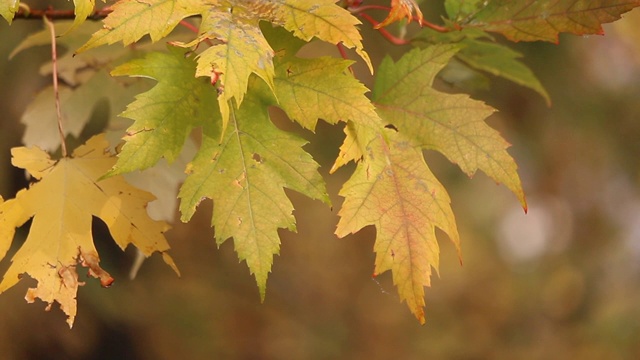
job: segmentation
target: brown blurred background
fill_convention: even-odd
[[[470,180],[438,154],[426,153],[428,162],[451,195],[463,242],[464,266],[460,266],[452,244],[441,234],[441,274],[426,291],[427,323],[421,327],[398,298],[388,273],[372,280],[374,229],[368,228],[356,235],[338,240],[333,234],[341,201],[336,192],[353,170],[353,164],[328,177],[327,173],[343,136],[340,127],[321,124],[314,135],[285,122],[280,123],[312,141],[306,148],[321,163],[335,209],[288,191],[297,211],[298,234],[282,231],[282,248],[269,279],[266,301],[261,305],[257,288],[244,263],[239,264],[230,240],[217,250],[209,224],[212,204],[205,201],[190,224],[175,223],[168,235],[174,258],[183,273],[180,279],[155,256],[146,262],[134,282],[126,278],[134,256],[131,248],[124,255],[108,238],[104,224],[95,223],[96,243],[104,265],[117,280],[113,288],[103,289],[93,280],[78,291],[79,310],[73,330],[69,330],[57,305],[46,313],[42,301],[29,306],[23,299],[27,287],[34,285],[25,280],[0,296],[0,357],[4,359],[532,359],[640,359],[640,114],[640,10],[635,10],[618,23],[606,26],[606,36],[561,36],[560,44],[515,44],[550,94],[554,104],[549,109],[535,92],[492,77],[490,90],[471,93],[501,111],[488,120],[514,145],[510,151],[518,163],[529,203],[529,213],[524,215],[513,195],[481,174]],[[50,55],[47,47],[28,50],[9,62],[6,56],[25,35],[42,28],[42,22],[17,20],[10,26],[0,20],[0,195],[9,199],[25,184],[24,175],[10,166],[9,147],[19,146],[23,127],[18,121],[27,103],[49,79],[37,75],[39,65]],[[393,48],[365,24],[365,47],[376,63],[389,51],[396,58],[409,48]],[[7,257],[0,264],[2,272],[26,233],[23,229]],[[426,16],[437,20],[437,9],[425,10]],[[326,46],[308,51],[325,51]]]

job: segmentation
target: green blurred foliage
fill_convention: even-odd
[[[0,353],[4,359],[381,359],[604,359],[640,359],[640,146],[640,12],[636,10],[617,23],[605,27],[606,37],[562,37],[560,44],[512,44],[538,76],[554,101],[550,109],[535,92],[490,76],[492,88],[471,94],[501,110],[489,120],[513,145],[510,151],[518,163],[529,202],[529,214],[523,215],[515,198],[503,187],[499,187],[482,174],[470,180],[438,154],[427,153],[427,159],[451,194],[461,233],[464,265],[460,266],[455,251],[442,233],[441,271],[427,292],[427,325],[420,326],[398,299],[388,273],[372,280],[374,231],[370,228],[342,240],[333,236],[341,199],[335,195],[354,167],[348,166],[330,177],[327,173],[343,136],[339,126],[320,124],[315,135],[281,118],[277,126],[299,132],[312,142],[307,148],[322,166],[335,209],[288,191],[297,211],[298,234],[281,231],[283,245],[268,282],[266,301],[261,305],[256,285],[244,263],[239,265],[231,241],[216,249],[210,228],[211,202],[203,203],[190,224],[176,223],[168,235],[183,278],[176,278],[157,256],[146,261],[135,281],[126,280],[134,255],[131,248],[123,255],[109,239],[104,225],[96,222],[94,231],[105,240],[96,242],[105,266],[117,280],[113,288],[103,289],[90,280],[79,292],[79,311],[74,329],[69,332],[62,313],[56,308],[45,314],[43,302],[27,306],[22,296],[30,284],[27,280],[0,296]],[[1,195],[10,197],[25,184],[23,175],[9,166],[9,147],[18,145],[23,129],[18,120],[27,103],[47,80],[36,75],[39,65],[48,55],[47,49],[36,49],[9,61],[0,55],[0,125]],[[11,27],[0,22],[0,54],[8,54],[24,35],[41,28],[38,22],[15,21]],[[386,52],[396,57],[409,48],[392,47],[365,25],[365,45],[376,66]],[[358,66],[355,71],[369,83],[365,68]],[[333,51],[325,46],[306,51]],[[7,268],[9,256],[0,265],[0,271]],[[441,82],[440,89],[457,91]]]

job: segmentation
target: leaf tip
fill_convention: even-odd
[[[426,321],[425,315],[424,308],[418,305],[417,306],[417,307],[413,309],[412,313],[413,312],[420,325],[425,325]]]
[[[263,304],[265,300],[266,294],[266,284],[261,284],[263,285],[259,285],[260,300],[261,304]]]
[[[165,251],[166,252],[162,252],[162,257],[165,263],[171,267],[177,275],[179,277],[181,277],[181,274],[177,266],[171,256]]]

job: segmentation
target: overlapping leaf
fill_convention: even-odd
[[[0,0],[0,15],[10,24],[11,24],[16,12],[18,11],[20,2],[19,0]]]
[[[432,44],[455,43],[463,46],[456,56],[457,58],[473,68],[493,74],[534,90],[544,98],[549,106],[551,102],[550,97],[533,72],[519,60],[522,55],[506,46],[494,42],[490,42],[491,38],[484,32],[477,29],[467,28],[460,31],[445,33],[437,32],[431,29],[425,28],[416,36],[415,40],[422,40]]]
[[[353,62],[327,57],[308,59],[296,57],[297,41],[283,31],[274,30],[268,34],[268,38],[280,55],[276,58],[275,79],[275,93],[279,106],[286,112],[289,117],[308,129],[314,130],[318,119],[331,123],[350,120],[362,125],[368,124],[372,126],[378,123],[378,117],[371,102],[364,94],[369,90],[346,70]]]
[[[354,174],[344,185],[340,192],[345,200],[339,213],[340,219],[336,232],[338,236],[342,237],[355,232],[368,225],[376,225],[377,233],[374,249],[376,253],[374,277],[388,270],[392,270],[393,282],[397,287],[401,300],[406,301],[409,308],[421,323],[425,323],[424,308],[424,286],[430,285],[431,267],[438,269],[439,257],[439,250],[434,227],[442,229],[454,243],[459,251],[459,237],[447,192],[434,176],[424,161],[420,147],[412,143],[402,132],[398,133],[392,130],[385,129],[380,133],[370,133],[366,156],[358,165]]]
[[[97,46],[122,41],[126,44],[132,43],[148,33],[154,42],[165,36],[184,18],[191,15],[200,14],[203,18],[197,39],[189,43],[175,43],[184,46],[192,46],[206,40],[219,42],[204,51],[198,57],[197,76],[207,76],[220,85],[219,108],[222,113],[223,128],[226,128],[229,112],[229,103],[233,98],[238,107],[242,103],[249,77],[253,72],[259,76],[273,89],[273,52],[258,27],[258,21],[265,20],[280,25],[306,41],[314,37],[336,44],[341,42],[349,48],[354,48],[372,70],[371,63],[367,54],[363,49],[359,32],[356,26],[360,22],[348,12],[330,0],[281,0],[273,2],[230,0],[211,3],[201,0],[151,0],[147,1],[121,0],[114,7],[114,12],[105,19],[105,28],[95,33],[89,42],[80,48],[79,52]]]
[[[405,55],[401,60],[394,64],[390,58],[385,59],[379,69],[379,74],[373,92],[373,97],[380,115],[385,121],[391,123],[405,136],[409,137],[422,147],[439,151],[451,161],[459,166],[467,175],[472,176],[479,168],[497,182],[505,184],[519,199],[522,205],[526,208],[526,202],[517,170],[517,166],[506,150],[509,145],[498,133],[487,125],[484,120],[496,110],[481,102],[470,99],[467,95],[460,94],[454,95],[442,93],[434,90],[431,85],[436,75],[460,48],[454,45],[430,46],[423,50],[415,49]]]
[[[116,117],[134,97],[135,94],[147,89],[147,85],[139,81],[127,79],[123,81],[109,76],[106,69],[128,57],[132,53],[130,49],[113,46],[106,46],[90,53],[84,53],[74,56],[72,50],[83,44],[98,27],[98,24],[86,24],[80,28],[63,36],[56,41],[58,48],[57,68],[60,82],[59,91],[63,128],[65,135],[79,136],[91,118],[97,105],[103,100],[108,101],[109,126],[117,121]],[[37,146],[46,151],[54,151],[60,146],[60,137],[58,133],[58,121],[54,107],[54,98],[53,87],[49,86],[40,92],[28,106],[22,116],[21,121],[26,127],[23,137],[23,143],[27,146]],[[46,45],[50,47],[51,37],[48,28],[30,35],[21,42],[10,54],[11,58],[34,47]],[[57,33],[68,33],[72,25],[72,21],[61,21],[54,24]],[[51,61],[40,66],[40,74],[50,76],[52,72]]]
[[[336,234],[341,237],[357,231],[367,225],[375,225],[377,234],[375,246],[376,258],[375,276],[390,269],[401,298],[420,321],[424,322],[424,286],[428,286],[432,268],[438,268],[438,247],[434,233],[436,227],[442,229],[459,249],[459,238],[447,192],[433,175],[424,161],[421,150],[425,148],[440,151],[471,177],[479,168],[499,182],[505,183],[526,206],[515,163],[506,151],[507,143],[483,121],[493,113],[493,109],[464,95],[453,95],[436,92],[431,86],[435,76],[459,49],[457,45],[438,45],[421,50],[416,49],[406,54],[395,64],[388,58],[383,61],[377,73],[373,96],[381,121],[378,130],[351,123],[346,128],[347,137],[335,167],[357,156],[363,156],[354,173],[339,193],[345,197]],[[356,151],[356,141],[364,145],[364,151]]]
[[[110,99],[109,104],[109,114],[114,117],[123,110],[128,100],[133,98],[134,94],[143,88],[139,86],[123,86],[112,78],[104,71],[100,71],[95,74],[85,83],[75,89],[61,85],[59,94],[65,135],[79,136],[90,119],[96,106],[101,100],[106,98]],[[53,110],[55,98],[52,87],[46,87],[29,105],[23,114],[21,121],[26,127],[23,137],[23,143],[27,146],[37,146],[47,151],[55,151],[60,145],[60,138],[57,128],[58,124],[56,114]]]
[[[552,42],[558,42],[558,33],[570,33],[579,35],[590,34],[603,34],[601,24],[612,22],[619,19],[622,14],[640,5],[640,0],[569,0],[547,1],[525,0],[489,0],[482,3],[482,8],[466,22],[459,25],[478,27],[488,31],[501,33],[511,40],[516,41],[533,41],[540,40]]]
[[[169,228],[166,223],[151,220],[147,215],[146,204],[153,199],[151,195],[130,186],[120,176],[97,182],[98,178],[114,164],[115,158],[105,151],[108,144],[102,135],[91,139],[84,145],[75,150],[72,158],[64,158],[57,161],[51,160],[47,153],[37,148],[13,148],[13,165],[27,170],[35,178],[41,180],[26,190],[21,190],[15,198],[0,204],[0,259],[4,257],[11,244],[16,227],[23,225],[29,218],[33,218],[29,234],[25,242],[12,259],[12,263],[0,284],[0,293],[15,285],[24,273],[38,281],[37,287],[28,290],[26,300],[32,303],[37,297],[51,305],[56,300],[68,317],[68,324],[72,326],[76,312],[76,295],[79,283],[76,267],[79,263],[89,268],[89,274],[100,279],[102,286],[109,286],[114,279],[99,266],[99,258],[92,239],[91,230],[92,215],[102,219],[107,225],[116,243],[123,249],[132,243],[147,256],[156,251],[161,252],[165,261],[178,272],[167,252],[169,247],[163,233]]]
[[[215,228],[217,244],[221,244],[232,236],[240,260],[246,260],[251,273],[255,275],[262,299],[264,298],[267,278],[273,262],[273,255],[278,253],[280,243],[277,230],[282,227],[295,231],[295,220],[292,214],[293,207],[284,191],[284,187],[297,191],[312,198],[329,202],[323,181],[317,170],[318,166],[309,154],[301,148],[306,142],[294,135],[281,131],[270,122],[266,108],[268,104],[260,100],[256,94],[249,93],[239,109],[231,109],[229,128],[221,140],[220,125],[208,122],[205,126],[201,148],[188,168],[189,174],[180,191],[182,221],[188,221],[203,198],[211,198],[214,202],[212,224]]]
[[[162,156],[171,162],[179,155],[186,138],[194,127],[213,117],[218,112],[215,103],[216,95],[215,90],[206,80],[193,77],[196,65],[192,57],[185,57],[185,50],[171,47],[169,53],[150,53],[147,57],[124,64],[112,71],[112,75],[125,75],[137,77],[147,77],[157,80],[158,84],[150,90],[137,96],[135,101],[129,105],[122,115],[136,121],[128,128],[123,147],[116,165],[108,174],[112,175],[152,167]]]
[[[153,43],[168,35],[177,25],[184,18],[204,12],[208,7],[205,0],[122,0],[113,5],[113,12],[105,19],[103,28],[95,33],[87,43],[76,51],[80,52],[103,45],[115,43],[121,41],[126,45],[136,42],[145,35],[149,34]]]
[[[95,0],[74,0],[74,10],[75,18],[71,27],[68,31],[69,32],[77,28],[84,23],[88,16],[93,12],[95,5]]]
[[[484,6],[483,3],[484,0],[445,0],[444,3],[445,10],[449,18],[450,19],[457,22],[465,20],[474,15]]]
[[[336,5],[334,0],[278,0],[272,2],[277,4],[271,17],[265,19],[282,25],[296,36],[306,41],[310,40],[314,37],[333,44],[343,43],[348,48],[354,48],[357,54],[361,56],[373,73],[372,65],[368,55],[363,48],[361,35],[356,26],[361,23],[346,10]]]
[[[222,113],[223,127],[225,129],[229,115],[228,105],[232,98],[240,106],[247,90],[249,76],[253,73],[262,78],[273,90],[273,51],[264,37],[258,25],[263,8],[255,6],[252,2],[235,1],[223,2],[210,8],[203,16],[203,20],[200,26],[201,35],[195,41],[181,46],[192,46],[209,38],[221,42],[199,53],[196,75],[209,77],[220,85],[219,106]]]

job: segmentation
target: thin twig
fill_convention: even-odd
[[[384,28],[378,28],[379,33],[383,36],[394,45],[404,45],[409,43],[409,41],[404,39],[399,38],[393,35]],[[365,13],[359,13],[359,16],[363,18],[373,25],[375,27],[380,23],[367,14]]]
[[[347,60],[349,59],[346,52],[344,45],[341,42],[336,45],[338,50],[340,54],[343,59]],[[353,74],[354,76],[354,71],[351,65],[348,68],[352,76]]]
[[[15,14],[14,19],[31,19],[33,20],[37,19],[48,18],[51,20],[64,20],[66,19],[71,20],[75,19],[75,15],[74,10],[56,10],[49,8],[44,10],[40,9],[26,9],[20,8]],[[88,20],[98,21],[104,18],[113,11],[111,7],[107,6],[96,10],[87,17]]]
[[[59,92],[58,82],[57,51],[55,28],[52,21],[48,17],[44,16],[43,19],[46,24],[49,28],[51,35],[51,44],[52,48],[51,52],[52,62],[53,84],[53,89],[55,97],[55,102],[58,126],[59,133],[61,142],[61,151],[63,157],[67,157],[67,151],[64,132],[63,128]]]
[[[182,20],[178,23],[182,26],[186,28],[191,31],[197,35],[199,34],[199,29],[187,21],[186,20]],[[208,38],[204,38],[204,40],[203,40],[207,45],[212,46],[213,46],[212,40]]]

